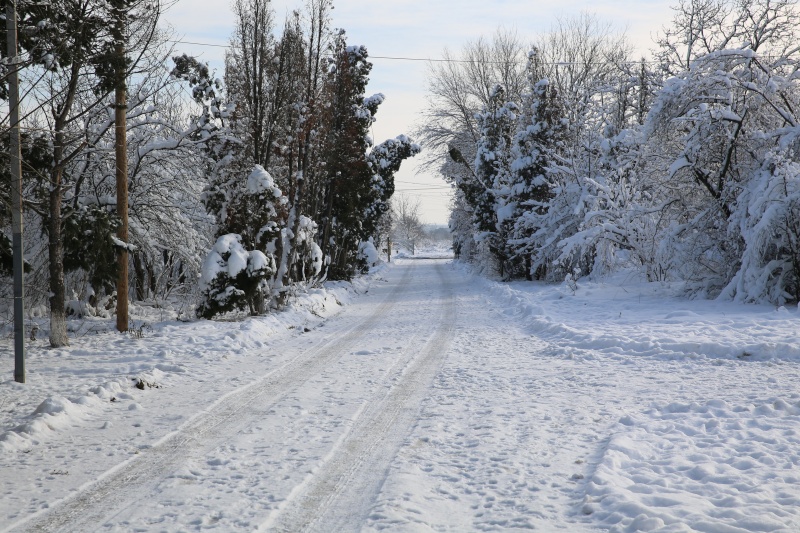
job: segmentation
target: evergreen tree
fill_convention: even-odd
[[[489,103],[483,113],[477,117],[480,136],[477,144],[474,179],[462,180],[457,184],[462,190],[467,200],[473,207],[473,224],[477,240],[486,249],[495,271],[504,279],[509,271],[509,254],[505,243],[510,226],[506,222],[507,216],[516,204],[511,198],[510,177],[512,139],[516,130],[518,106],[514,103],[506,101],[506,90],[500,85],[496,85],[490,95]]]
[[[63,227],[64,251],[64,266],[65,272],[83,271],[87,273],[93,299],[104,293],[111,294],[116,288],[117,273],[116,248],[118,241],[112,238],[119,225],[118,216],[106,208],[95,205],[84,205],[70,211],[70,216],[65,219]]]
[[[542,218],[546,215],[555,184],[554,176],[558,166],[558,150],[562,149],[565,130],[561,105],[556,91],[547,78],[541,78],[538,52],[534,49],[529,56],[528,73],[531,90],[526,96],[520,126],[514,138],[513,155],[510,177],[507,223],[510,227],[508,243],[510,256],[522,259],[522,273],[528,277],[544,278],[548,265],[542,261],[537,261],[537,266],[532,269],[532,257],[537,256],[543,242],[534,237],[542,226]]]
[[[227,234],[219,237],[203,265],[200,286],[203,298],[197,309],[198,317],[208,318],[237,309],[241,310],[248,308],[251,314],[263,313],[263,296],[267,291],[267,281],[275,271],[274,260],[258,250],[246,251],[238,234]]]
[[[382,97],[365,98],[364,94],[372,65],[367,59],[367,49],[363,46],[347,46],[344,32],[340,31],[336,38],[333,53],[334,60],[330,91],[331,124],[325,146],[325,170],[327,177],[324,214],[320,217],[322,228],[322,250],[330,259],[327,276],[332,279],[349,279],[358,268],[358,246],[360,242],[369,238],[371,228],[365,226],[363,218],[371,204],[370,200],[373,193],[373,172],[367,159],[367,151],[370,146],[369,130]]]
[[[368,163],[373,173],[372,186],[364,214],[365,233],[374,238],[381,232],[381,224],[391,209],[390,200],[395,192],[394,175],[400,168],[403,161],[420,153],[421,147],[403,134],[393,139],[389,139],[374,147],[368,155]],[[376,239],[376,244],[380,241]]]
[[[276,243],[279,239],[284,225],[286,200],[268,172],[257,164],[246,180],[231,180],[205,197],[207,208],[217,218],[218,228],[217,242],[205,261],[203,269],[203,303],[198,309],[198,315],[209,318],[216,314],[247,306],[252,314],[262,314],[266,309],[266,304],[271,295],[271,289],[268,282],[276,273]]]

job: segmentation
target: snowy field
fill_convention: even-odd
[[[7,334],[0,346],[0,531],[517,531],[699,531],[712,533],[800,531],[800,350],[798,309],[686,300],[678,297],[679,287],[641,282],[631,277],[558,286],[529,283],[500,284],[472,275],[449,259],[402,258],[351,284],[331,284],[298,297],[286,313],[234,322],[158,320],[163,311],[137,308],[142,335],[109,333],[109,321],[82,321],[68,349],[48,349],[45,340],[34,341],[28,351],[28,384],[14,384],[12,344]]]

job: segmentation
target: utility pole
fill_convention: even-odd
[[[126,125],[127,100],[125,48],[125,23],[126,13],[124,9],[124,1],[119,1],[112,3],[115,9],[115,18],[113,35],[116,41],[115,102],[115,146],[116,168],[117,210],[121,223],[117,233],[117,238],[127,246],[128,240],[128,177]],[[128,248],[118,250],[117,308],[117,331],[124,332],[129,330],[128,287]]]
[[[16,0],[7,0],[6,5],[7,53],[10,61],[9,82],[10,132],[10,149],[9,153],[12,199],[12,236],[13,258],[14,330],[15,361],[14,378],[16,382],[25,383],[26,379],[25,368],[24,300],[24,265],[22,236],[23,232],[22,213],[22,181],[19,118],[19,91],[18,72]]]

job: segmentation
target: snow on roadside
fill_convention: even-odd
[[[587,493],[582,511],[613,531],[748,531],[791,532],[800,530],[800,403],[795,396],[792,403],[779,399],[735,405],[721,400],[710,400],[704,403],[655,405],[638,416],[625,416],[613,431],[601,459],[586,486]]]
[[[265,348],[269,343],[314,327],[338,312],[357,295],[367,291],[370,283],[380,279],[388,265],[380,265],[369,275],[347,282],[327,282],[323,288],[311,288],[297,296],[283,312],[237,321],[176,321],[174,311],[138,306],[132,307],[132,321],[138,328],[124,335],[113,330],[113,320],[96,318],[72,321],[72,328],[96,332],[72,337],[68,348],[50,349],[44,333],[39,340],[28,343],[26,357],[27,384],[13,382],[14,361],[12,340],[9,335],[0,341],[0,375],[5,377],[0,383],[0,452],[28,452],[31,448],[51,438],[54,433],[82,424],[99,415],[113,403],[124,402],[131,411],[142,408],[136,401],[138,389],[159,388],[182,374],[195,375],[200,382],[213,379],[216,367],[232,358]],[[171,319],[158,321],[163,314]]]
[[[555,366],[564,358],[608,366],[609,386],[635,364],[640,371],[624,379],[632,397],[623,405],[617,397],[621,415],[599,437],[595,455],[580,478],[579,503],[574,515],[586,514],[587,522],[612,531],[704,531],[709,532],[800,531],[800,340],[796,331],[800,314],[797,308],[745,305],[725,301],[687,300],[677,295],[680,288],[658,283],[636,282],[621,276],[601,282],[579,281],[577,286],[530,283],[499,283],[477,277],[473,279],[487,294],[486,305],[496,305],[526,332],[548,343],[547,352]],[[647,380],[659,380],[666,371],[680,387],[653,390],[642,404],[638,391]],[[599,394],[594,400],[601,405],[608,400]]]
[[[619,275],[603,282],[578,281],[577,287],[522,282],[502,284],[479,278],[491,295],[508,306],[507,314],[511,314],[533,334],[566,347],[589,350],[607,355],[631,355],[654,356],[666,359],[701,358],[744,359],[754,361],[779,360],[800,362],[800,346],[796,327],[800,314],[796,305],[791,308],[765,305],[744,305],[727,301],[689,300],[679,295],[681,287],[666,284],[637,281],[634,275]]]

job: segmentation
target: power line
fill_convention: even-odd
[[[229,45],[225,45],[208,43],[194,42],[190,41],[176,40],[165,40],[168,42],[179,44],[188,44],[193,45],[210,47],[229,48]]]
[[[414,188],[408,189],[395,189],[396,192],[416,192],[421,191],[434,193],[440,195],[445,193],[445,191],[452,191],[452,189],[448,187],[449,188],[431,189]]]
[[[408,181],[400,179],[395,179],[395,184],[402,183],[400,184],[411,185],[417,185],[429,187],[443,187],[444,185],[437,184],[433,183],[425,183],[412,181]]]
[[[472,64],[495,65],[524,64],[527,62],[521,61],[485,61],[470,59],[436,58],[424,58],[404,56],[388,56],[370,55],[367,59],[378,59],[394,61],[424,62],[433,63],[455,63]],[[559,61],[539,62],[541,66],[563,67],[593,65],[593,66],[612,65],[662,65],[664,61],[638,59],[640,60],[616,61]],[[191,41],[175,40],[165,40],[167,42],[200,46],[224,48],[229,48],[229,45]],[[758,57],[769,60],[774,59],[780,59],[780,56],[773,56],[766,55]]]
[[[425,62],[434,63],[453,63],[476,64],[484,64],[505,65],[513,63],[518,64],[526,63],[522,61],[482,61],[466,59],[438,58],[425,58],[402,56],[388,56],[370,55],[367,59],[378,59],[396,61]],[[542,62],[541,65],[550,66],[579,66],[588,64],[595,65],[639,65],[643,63],[648,64],[662,64],[658,61],[650,61],[632,60],[618,62],[608,61],[584,62],[555,61],[551,62]],[[191,41],[175,40],[167,40],[167,42],[200,46],[223,48],[229,48],[229,45]]]

